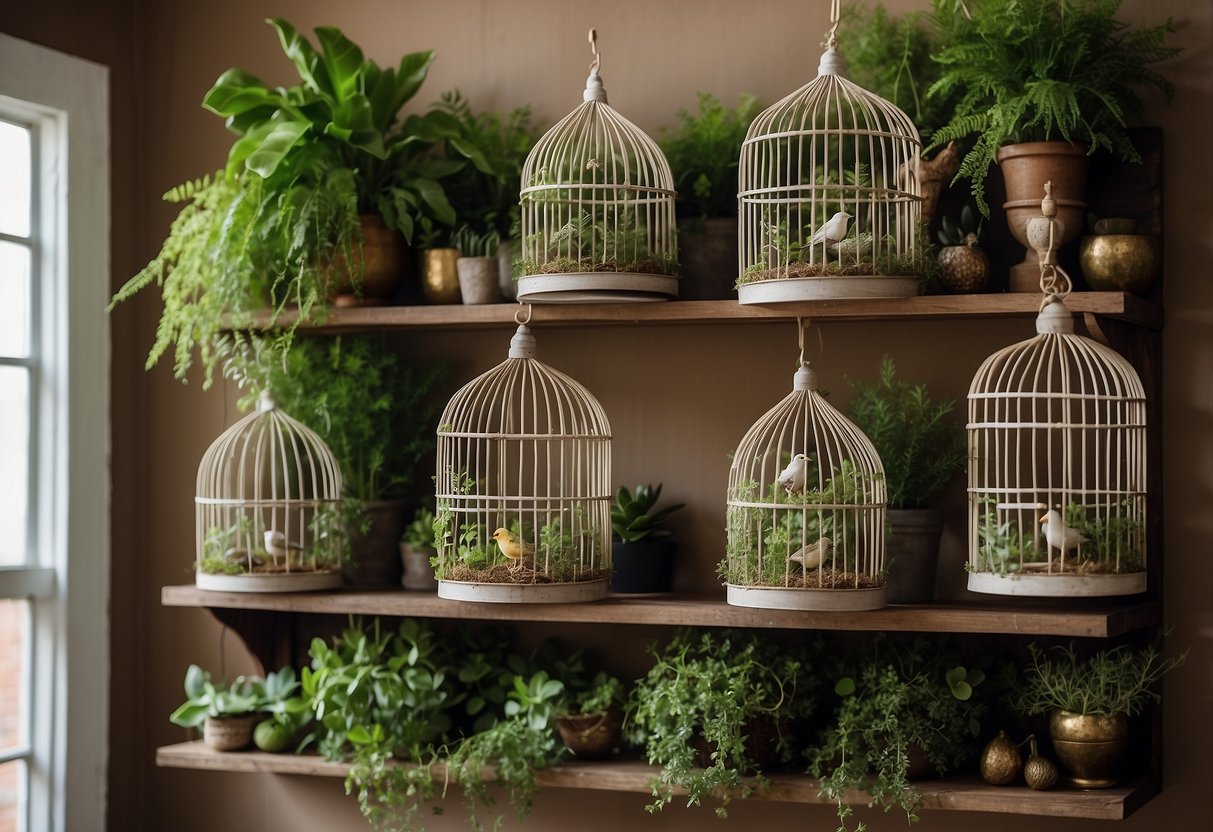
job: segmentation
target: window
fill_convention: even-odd
[[[103,828],[108,707],[108,399],[108,332],[104,311],[109,288],[107,76],[102,67],[0,34],[0,668],[0,832],[99,830]]]

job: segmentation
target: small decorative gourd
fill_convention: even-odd
[[[1034,735],[1029,738],[1029,756],[1023,768],[1024,777],[1028,786],[1035,790],[1047,790],[1056,786],[1059,780],[1059,773],[1056,765],[1050,760],[1038,754],[1036,739]]]
[[[1022,760],[1018,745],[1003,731],[999,731],[998,735],[985,745],[980,760],[980,772],[983,779],[990,784],[998,786],[1008,785],[1016,779],[1021,770]]]
[[[976,293],[986,290],[990,267],[989,259],[980,246],[981,225],[971,206],[966,205],[962,210],[958,222],[947,216],[942,217],[941,227],[937,233],[938,238],[943,245],[938,257],[940,283],[949,293]]]

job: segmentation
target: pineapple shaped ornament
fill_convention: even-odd
[[[943,246],[938,257],[938,279],[943,288],[950,293],[978,293],[986,290],[989,276],[990,264],[987,255],[979,246],[982,229],[981,224],[971,206],[966,205],[962,210],[957,221],[943,215],[937,235]]]

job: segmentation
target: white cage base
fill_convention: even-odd
[[[728,584],[727,589],[727,602],[731,605],[755,608],[828,611],[862,611],[880,609],[886,606],[886,589],[884,585],[869,589],[828,589],[765,587],[750,587]]]
[[[438,597],[451,600],[493,603],[579,603],[601,600],[607,596],[607,580],[602,579],[593,581],[541,584],[481,583],[440,580],[438,584]]]
[[[1004,575],[993,573],[969,572],[967,586],[969,591],[987,594],[1044,597],[1093,597],[1131,595],[1145,592],[1147,588],[1146,571],[1132,573],[1105,575]]]
[[[678,278],[674,276],[620,272],[583,272],[534,275],[520,278],[517,284],[517,300],[521,302],[540,303],[605,303],[662,301],[678,297]]]
[[[822,276],[765,280],[742,284],[738,289],[739,302],[743,305],[777,304],[829,299],[852,299],[912,297],[918,295],[919,279],[915,277],[895,276]]]
[[[342,584],[342,574],[339,569],[312,572],[280,573],[263,575],[251,574],[225,575],[196,572],[195,585],[202,590],[230,592],[299,592],[325,590],[339,588]]]

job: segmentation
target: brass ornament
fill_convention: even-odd
[[[988,742],[982,752],[980,762],[980,772],[983,779],[990,784],[998,786],[1008,785],[1018,777],[1022,764],[1022,757],[1016,743],[1008,737],[1005,731],[1000,731],[996,737]]]
[[[1029,737],[1030,752],[1023,769],[1025,781],[1029,787],[1035,790],[1047,790],[1056,786],[1059,780],[1059,773],[1056,765],[1050,760],[1038,754],[1036,739],[1034,735]]]

